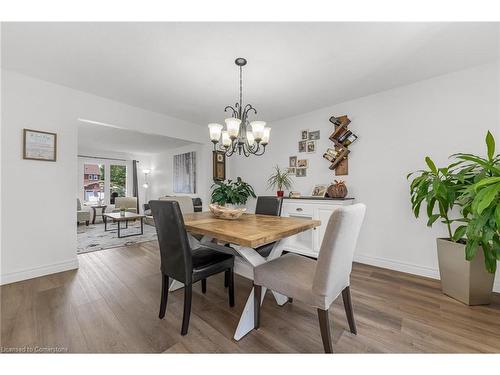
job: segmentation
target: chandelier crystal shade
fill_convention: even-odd
[[[230,113],[231,117],[224,120],[226,126],[216,123],[212,123],[208,124],[210,139],[214,146],[214,151],[222,151],[229,157],[236,153],[247,157],[251,155],[260,156],[264,154],[266,147],[269,142],[271,128],[266,127],[266,122],[262,121],[248,121],[248,114],[253,111],[256,116],[257,110],[250,104],[243,106],[242,95],[242,67],[246,65],[247,61],[243,58],[237,58],[234,63],[239,67],[240,73],[239,101],[233,106],[226,106],[224,111]]]

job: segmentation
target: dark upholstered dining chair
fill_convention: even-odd
[[[234,261],[234,255],[223,253],[204,247],[191,249],[178,201],[155,200],[149,202],[154,219],[158,237],[161,259],[162,286],[159,318],[163,319],[165,315],[168,297],[169,279],[172,278],[184,284],[184,308],[181,335],[186,335],[188,331],[191,308],[192,290],[192,284],[204,280],[210,276],[227,271],[229,276],[229,306],[234,307],[234,275],[233,271]]]
[[[309,258],[290,253],[265,263],[254,268],[254,320],[255,328],[259,329],[260,319],[261,292],[264,287],[303,302],[317,309],[322,339],[325,353],[333,353],[329,321],[329,308],[338,296],[342,294],[345,309],[350,330],[353,334],[357,333],[351,301],[350,290],[350,276],[354,254],[359,233],[365,214],[366,207],[363,203],[338,208],[331,215],[326,228],[317,261]]]
[[[282,204],[282,198],[274,196],[259,196],[257,199],[255,214],[267,215],[274,216],[280,216],[281,212]],[[264,257],[268,257],[275,243],[275,242],[263,245],[255,249],[260,255]]]

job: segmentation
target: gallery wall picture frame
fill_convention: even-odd
[[[307,175],[307,168],[296,168],[296,177],[306,177]]]
[[[310,131],[308,134],[308,139],[311,140],[319,140],[320,138],[320,130],[315,130],[317,131]]]
[[[57,159],[57,134],[55,133],[24,128],[23,131],[23,159],[28,160],[48,161],[55,162]]]
[[[301,136],[301,140],[308,140],[309,138],[309,130],[307,129],[303,129],[305,130],[301,130],[300,134]]]
[[[303,140],[304,141],[299,141],[298,144],[298,151],[299,153],[306,152],[306,145],[307,141]]]
[[[226,167],[225,169],[226,164],[225,153],[221,151],[212,151],[213,155],[213,180],[216,181],[224,181],[226,178]]]
[[[296,164],[297,168],[308,168],[308,159],[298,159]]]
[[[289,167],[291,168],[295,168],[297,165],[297,156],[292,156],[290,157],[289,158]]]
[[[288,169],[287,167],[287,171],[290,175],[291,174],[295,175],[296,173],[296,168],[294,167],[289,167]]]
[[[315,153],[316,151],[316,141],[312,140],[311,141],[307,141],[306,147],[306,151],[309,153]]]

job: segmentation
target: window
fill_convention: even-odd
[[[113,204],[115,197],[126,197],[126,189],[127,169],[125,165],[110,165],[110,203]]]
[[[99,200],[104,200],[105,196],[104,183],[105,178],[104,175],[104,164],[84,164],[84,182],[83,186],[84,190],[84,200],[87,202],[91,202],[98,203]]]

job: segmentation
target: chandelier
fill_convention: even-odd
[[[243,58],[236,58],[235,63],[239,68],[240,73],[239,100],[234,106],[226,106],[224,112],[229,112],[233,116],[225,119],[226,129],[221,124],[215,123],[208,124],[210,139],[214,146],[214,151],[222,151],[229,157],[236,153],[247,157],[251,155],[260,156],[264,154],[266,147],[269,142],[271,128],[266,127],[266,122],[262,121],[256,121],[248,122],[248,114],[252,111],[257,114],[256,109],[250,104],[243,106],[242,97],[242,67],[247,64],[247,60]]]

